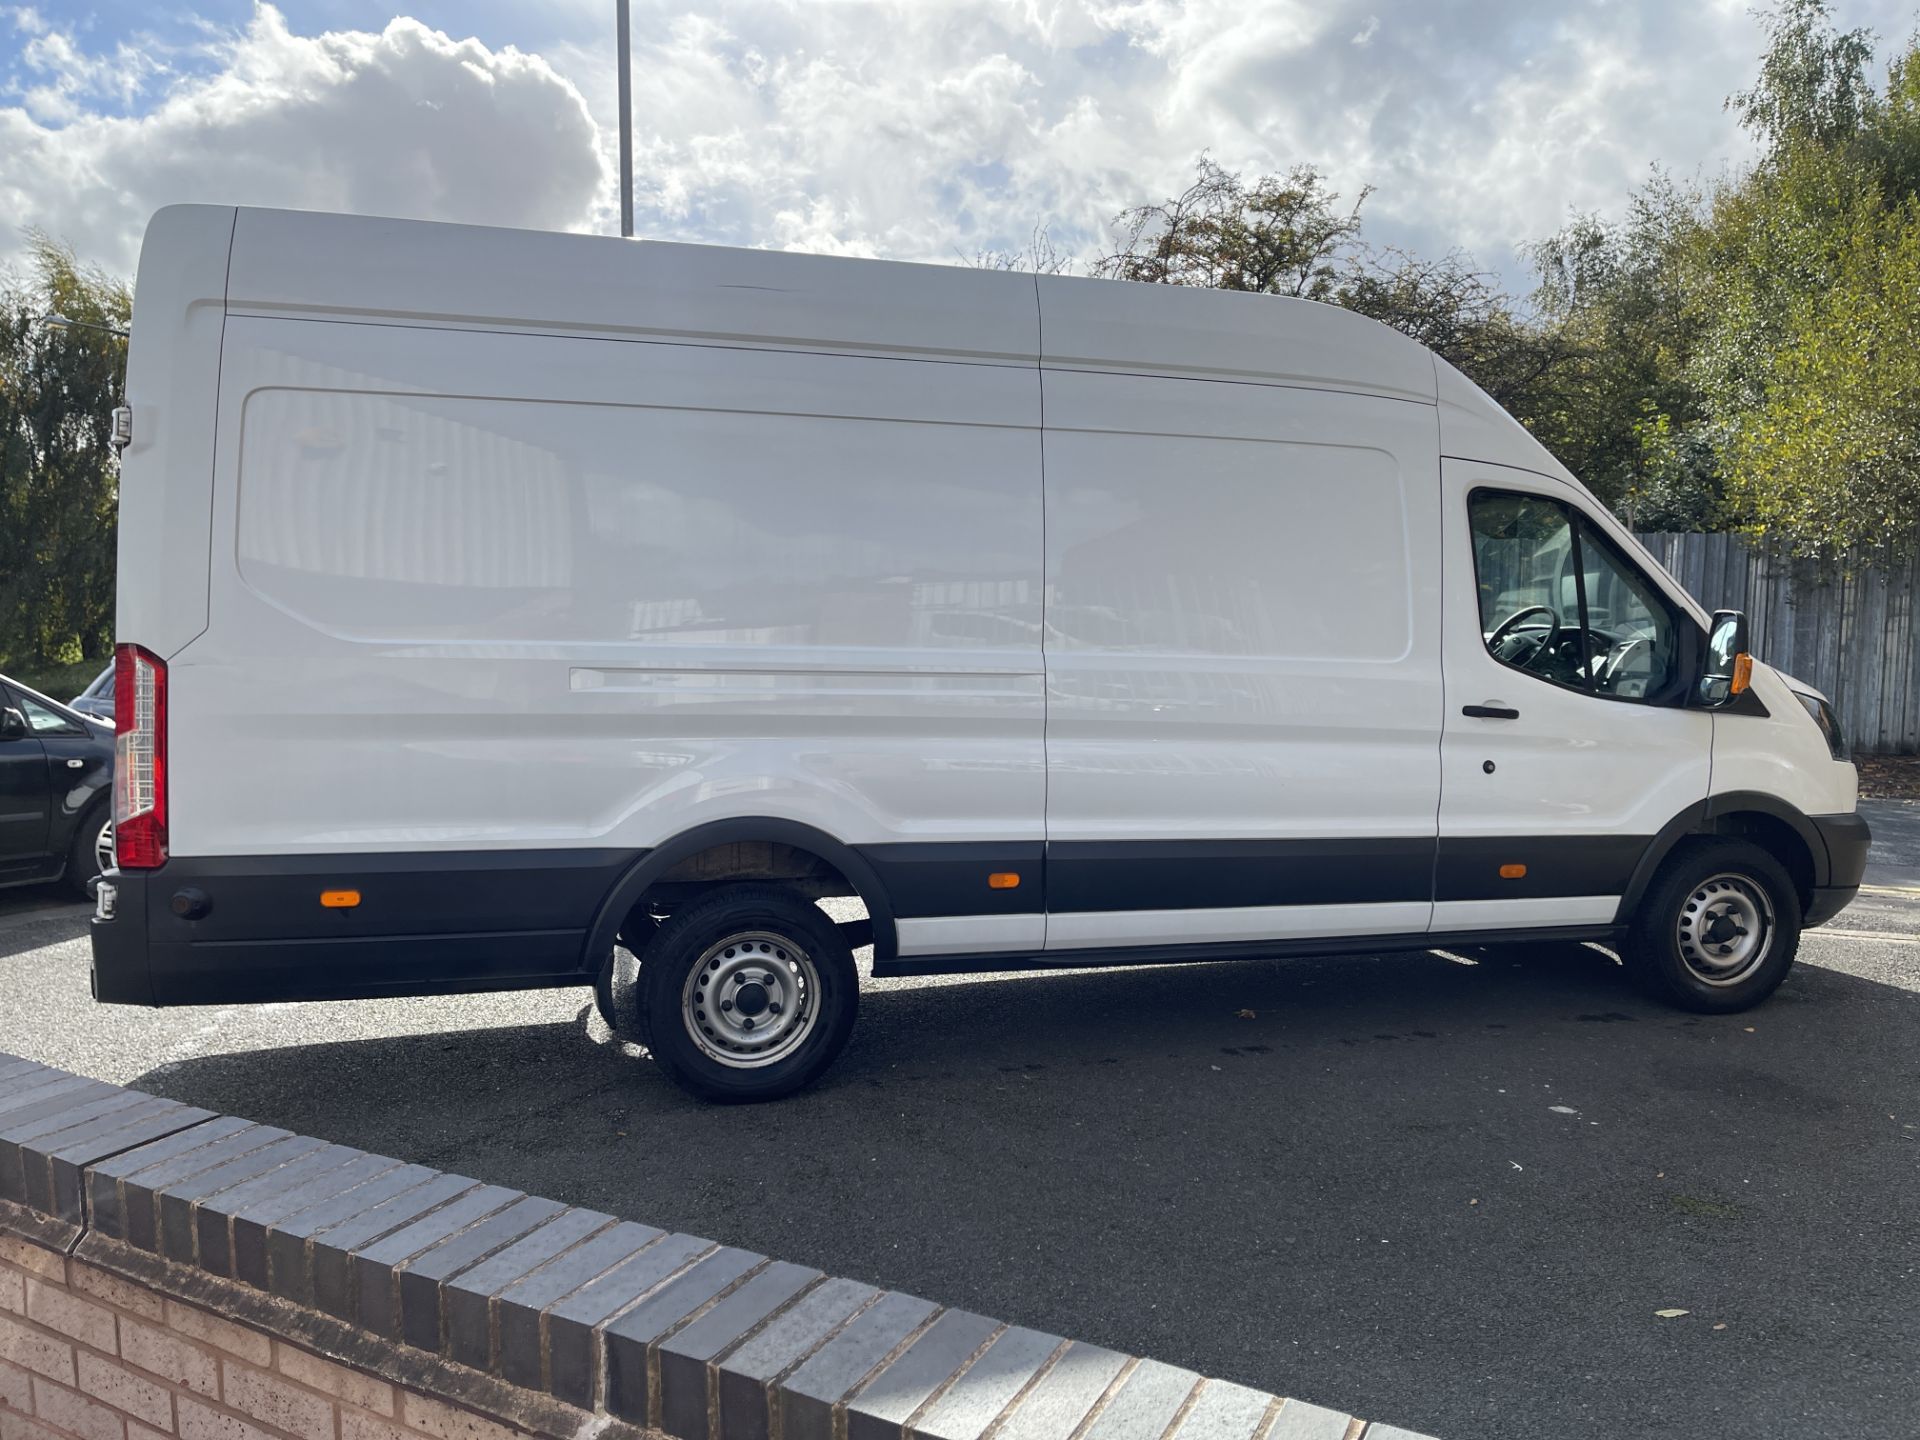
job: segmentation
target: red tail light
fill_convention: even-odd
[[[139,646],[125,643],[116,646],[114,683],[116,736],[114,784],[114,839],[116,862],[120,869],[150,869],[160,867],[167,858],[166,716],[167,671],[165,662]]]

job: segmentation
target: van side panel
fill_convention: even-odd
[[[238,420],[221,439],[210,628],[173,669],[174,852],[181,856],[275,856],[524,849],[639,853],[709,820],[770,815],[807,823],[849,844],[1043,839],[1038,379],[1033,369],[236,316],[229,323],[223,407]]]
[[[1284,387],[1049,370],[1043,372],[1046,417],[1049,949],[1128,945],[1144,923],[1157,935],[1173,933],[1164,911],[1188,911],[1185,934],[1218,942],[1286,935],[1420,932],[1428,926],[1438,803],[1442,699],[1437,441],[1431,405]]]
[[[133,439],[121,458],[118,510],[116,633],[119,640],[140,644],[165,659],[206,628],[210,507],[227,265],[236,213],[231,207],[175,206],[157,212],[144,237],[135,290],[135,317],[127,358],[126,396],[133,415]]]

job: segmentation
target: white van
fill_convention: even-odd
[[[680,1084],[712,1098],[777,1096],[817,1078],[847,1041],[858,1001],[854,948],[870,941],[874,976],[1413,948],[1553,937],[1613,942],[1656,993],[1698,1011],[1751,1007],[1782,982],[1801,934],[1854,896],[1869,838],[1825,701],[1745,654],[1743,619],[1706,613],[1518,423],[1422,346],[1348,311],[1286,299],[1081,279],[288,212],[190,206],[161,211],[147,233],[138,278],[120,514],[117,867],[101,885],[92,942],[98,999],[156,1006],[585,985]],[[817,900],[861,899],[868,921],[836,923]],[[631,987],[612,983],[618,941],[641,962]]]

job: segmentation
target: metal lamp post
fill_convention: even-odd
[[[617,13],[618,89],[621,232],[622,238],[631,238],[634,232],[632,158],[629,0],[616,0]]]

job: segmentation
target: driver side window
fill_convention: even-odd
[[[1640,700],[1660,697],[1671,685],[1677,661],[1677,621],[1664,597],[1583,514],[1559,501],[1538,495],[1477,489],[1468,500],[1482,633],[1490,654],[1501,663],[1549,682],[1615,699]]]

